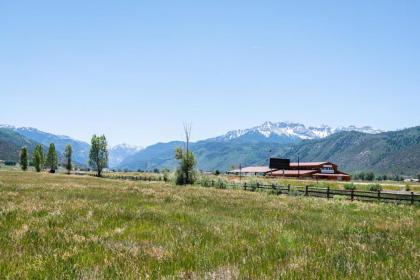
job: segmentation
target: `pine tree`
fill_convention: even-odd
[[[23,147],[21,150],[20,157],[20,162],[21,168],[24,172],[25,171],[28,169],[28,151],[27,147]]]
[[[100,177],[104,168],[108,167],[108,154],[107,143],[105,135],[99,136],[93,135],[92,139],[91,140],[91,147],[89,157],[89,164],[93,169],[97,171],[97,176]]]
[[[69,175],[72,169],[72,146],[70,144],[66,146],[65,153],[65,165]]]
[[[35,148],[33,157],[33,161],[36,171],[39,172],[43,169],[44,161],[44,153],[42,145],[38,144]]]
[[[49,169],[50,167],[50,173],[55,173],[55,172],[58,167],[58,158],[54,143],[51,143],[49,147],[49,148],[46,161],[46,165]]]

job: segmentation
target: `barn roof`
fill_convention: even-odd
[[[345,173],[328,174],[326,173],[316,173],[312,175],[315,175],[313,176],[328,177],[342,177],[351,176]]]
[[[269,172],[273,170],[266,166],[251,166],[249,167],[245,167],[241,169],[236,169],[229,172],[230,173],[264,173]]]
[[[283,170],[279,170],[272,172],[271,175],[276,176],[283,176],[302,175],[307,175],[312,174],[318,172],[318,170],[284,170],[284,172],[283,174]]]
[[[299,164],[296,162],[290,163],[290,166],[295,167],[317,167],[321,165],[327,164],[336,165],[330,162],[324,161],[326,162],[300,162]]]

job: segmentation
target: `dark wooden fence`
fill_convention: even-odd
[[[374,191],[352,190],[346,190],[314,187],[308,186],[303,187],[293,186],[281,186],[273,184],[272,185],[260,184],[250,184],[244,183],[241,187],[245,190],[255,191],[259,189],[262,190],[266,190],[279,195],[281,194],[307,196],[319,197],[329,199],[336,197],[343,197],[352,200],[374,201],[393,202],[401,202],[413,204],[420,204],[420,195],[413,192],[402,193],[391,191]]]
[[[264,190],[279,195],[309,196],[330,199],[336,197],[342,197],[350,200],[375,201],[405,203],[420,205],[420,195],[413,192],[403,193],[392,191],[379,191],[349,190],[327,188],[323,188],[308,186],[284,186],[273,184],[248,183],[238,184],[226,183],[228,182],[217,180],[212,180],[204,187],[231,188],[242,189],[248,191]],[[124,180],[145,181],[164,181],[168,180],[164,176],[154,175],[134,176],[120,175],[111,175],[104,178]],[[78,175],[86,175],[86,173],[81,174],[75,174]],[[87,174],[93,176],[93,174]]]

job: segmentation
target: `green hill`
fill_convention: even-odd
[[[20,151],[23,146],[27,146],[31,154],[37,143],[32,140],[26,138],[10,129],[4,128],[0,128],[0,159],[5,160],[18,161]]]
[[[420,172],[420,126],[398,131],[370,134],[353,131],[343,131],[321,139],[313,140],[307,140],[294,144],[271,143],[265,142],[247,142],[234,140],[223,142],[211,139],[192,143],[191,148],[196,155],[199,169],[211,171],[217,169],[227,171],[231,166],[262,165],[266,165],[270,156],[284,157],[296,162],[298,153],[302,161],[331,161],[337,163],[342,170],[347,172],[372,171],[378,174],[401,174],[414,175]],[[177,163],[174,157],[175,148],[183,145],[182,141],[181,142],[160,143],[149,147],[123,161],[119,168],[135,169],[174,168]]]
[[[342,170],[350,172],[367,171],[373,171],[379,174],[408,174],[412,175],[420,173],[420,126],[398,131],[387,132],[376,134],[368,134],[356,132],[341,132],[320,140],[305,141],[292,147],[284,156],[294,158],[299,154],[302,161],[331,161],[337,163]]]

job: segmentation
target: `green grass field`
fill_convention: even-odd
[[[420,279],[420,208],[415,206],[284,196],[276,196],[265,193],[195,187],[178,187],[161,182],[123,181],[82,176],[12,171],[0,171],[0,278],[73,279],[203,279]]]

